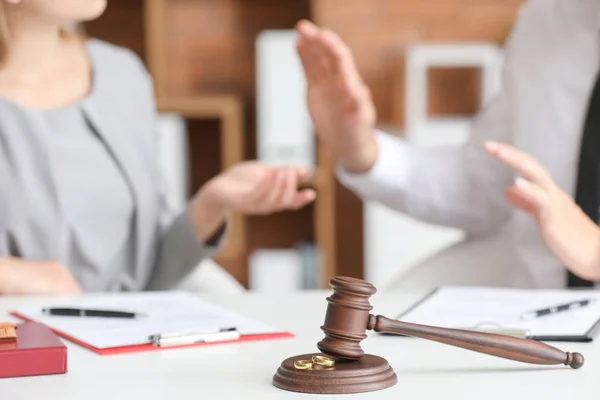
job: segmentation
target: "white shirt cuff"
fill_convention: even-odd
[[[347,171],[340,165],[336,164],[336,174],[340,183],[362,196],[369,197],[380,197],[393,194],[398,191],[402,191],[407,188],[409,183],[411,159],[412,155],[409,146],[401,139],[382,131],[376,130],[375,135],[378,146],[378,154],[376,162],[369,171],[362,173],[351,173]]]

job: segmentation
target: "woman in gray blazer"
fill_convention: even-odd
[[[65,293],[84,291],[131,291],[172,288],[224,241],[227,215],[232,212],[260,214],[301,207],[315,199],[313,190],[296,191],[298,182],[305,177],[307,171],[292,167],[270,167],[254,162],[241,163],[213,178],[198,191],[183,214],[175,215],[168,208],[158,168],[153,134],[156,112],[151,80],[142,63],[132,52],[97,40],[86,40],[60,27],[99,17],[106,7],[106,0],[0,0],[0,294]]]

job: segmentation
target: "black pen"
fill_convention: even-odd
[[[521,315],[521,319],[533,319],[544,316],[566,311],[583,307],[587,306],[596,300],[594,299],[586,299],[584,300],[576,301],[542,309],[533,311],[527,312]]]
[[[116,318],[134,318],[142,316],[142,314],[130,312],[107,310],[78,309],[73,308],[46,308],[41,311],[45,314],[59,316],[93,317]]]

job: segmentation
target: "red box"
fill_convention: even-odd
[[[36,322],[27,322],[17,326],[16,332],[17,336],[17,340],[0,340],[0,378],[57,374],[63,374],[67,372],[67,349],[57,335],[44,325]]]

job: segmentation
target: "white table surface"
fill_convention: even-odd
[[[211,346],[112,356],[100,356],[67,341],[69,373],[62,375],[0,379],[0,398],[14,400],[89,400],[242,399],[298,399],[307,397],[334,398],[341,396],[309,395],[283,391],[272,386],[272,378],[281,362],[287,357],[307,353],[317,352],[316,343],[324,337],[321,329],[327,304],[325,299],[330,291],[282,295],[207,296],[206,299],[295,333],[297,338]],[[506,360],[420,339],[379,335],[371,332],[362,343],[364,351],[387,359],[398,376],[398,382],[394,387],[381,391],[348,396],[364,399],[459,399],[463,400],[528,399],[600,399],[600,337],[596,343],[550,343],[566,351],[579,351],[586,357],[585,365],[577,371],[565,366],[538,366]],[[421,293],[400,295],[376,294],[371,299],[374,313],[392,317],[419,298]],[[0,297],[0,320],[11,320],[8,311],[24,305],[44,305],[44,298]]]

